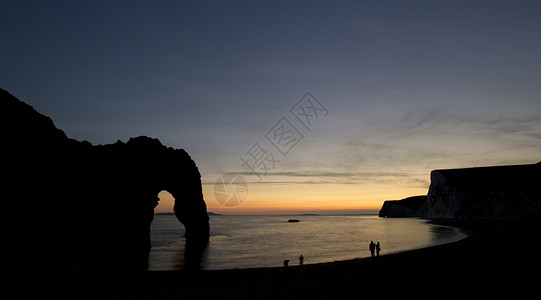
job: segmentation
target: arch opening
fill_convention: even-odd
[[[158,197],[159,199],[158,204],[154,209],[154,213],[173,213],[174,211],[174,206],[175,200],[171,193],[165,190],[163,190],[158,193]]]
[[[157,195],[159,199],[157,205],[154,209],[154,215],[150,229],[150,242],[151,246],[148,258],[148,270],[173,270],[182,269],[184,257],[185,239],[185,228],[178,220],[174,214],[174,208],[175,198],[167,190],[162,190]]]

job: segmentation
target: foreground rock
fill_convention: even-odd
[[[535,217],[541,214],[541,190],[539,186],[541,179],[541,163],[527,165],[502,166],[459,169],[435,170],[431,172],[431,183],[426,201],[422,202],[422,198],[409,198],[399,201],[386,201],[380,212],[380,217],[411,217],[468,219],[507,219]]]
[[[208,242],[209,226],[206,205],[203,199],[200,174],[194,162],[184,150],[165,147],[156,139],[145,137],[132,138],[126,143],[119,141],[114,144],[97,146],[67,138],[63,132],[55,127],[51,119],[39,113],[0,88],[1,131],[4,148],[2,203],[2,228],[5,232],[3,247],[7,252],[5,256],[7,269],[24,270],[49,270],[53,269],[80,270],[145,269],[150,248],[150,226],[154,216],[154,208],[158,203],[157,193],[165,189],[176,199],[174,208],[177,218],[185,225],[187,241],[202,243]]]

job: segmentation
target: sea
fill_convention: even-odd
[[[369,242],[380,242],[381,248],[380,255],[384,255],[457,241],[466,237],[465,233],[456,228],[431,224],[425,220],[416,218],[380,218],[376,215],[300,215],[296,216],[282,215],[222,215],[210,216],[210,237],[208,245],[204,247],[194,246],[186,243],[183,225],[171,214],[156,214],[151,227],[151,240],[152,246],[149,258],[149,271],[195,269],[208,270],[283,266],[284,260],[289,260],[289,266],[299,265],[299,256],[304,256],[304,264],[310,264],[370,257]],[[300,222],[287,222],[295,218]]]

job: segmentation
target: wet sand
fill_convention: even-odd
[[[537,274],[540,263],[538,251],[541,239],[537,231],[541,223],[537,221],[494,221],[474,222],[438,221],[444,224],[462,228],[470,233],[469,237],[458,242],[388,255],[378,257],[300,266],[226,270],[192,271],[168,271],[137,273],[59,274],[20,274],[10,277],[10,287],[15,294],[22,297],[59,297],[101,299],[173,299],[196,298],[282,298],[286,297],[323,298],[340,296],[420,298],[494,297],[530,295],[538,289]]]

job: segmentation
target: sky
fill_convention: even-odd
[[[165,145],[186,150],[196,162],[202,176],[204,198],[210,211],[229,214],[301,212],[379,209],[384,201],[428,193],[431,169],[534,163],[541,159],[541,1],[86,1],[1,1],[0,8],[0,86],[52,119],[69,137],[101,145],[142,135],[158,138]],[[162,193],[158,211],[171,211],[172,196]]]

